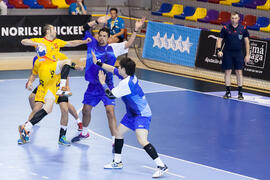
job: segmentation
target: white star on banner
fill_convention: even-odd
[[[154,41],[153,47],[157,47],[156,46],[160,49],[165,48],[166,50],[173,49],[171,50],[176,51],[178,50],[183,53],[184,52],[186,51],[189,55],[190,51],[190,49],[193,44],[194,43],[190,43],[189,38],[189,37],[184,41],[183,42],[181,34],[177,40],[175,40],[174,34],[169,38],[167,37],[167,33],[162,37],[160,37],[160,32],[158,32],[156,36],[152,36],[152,37]]]

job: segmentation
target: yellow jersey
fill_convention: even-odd
[[[43,38],[32,38],[31,40],[37,43],[41,43],[45,45],[47,50],[46,54],[45,56],[55,61],[59,60],[63,60],[63,55],[64,54],[60,53],[60,48],[64,47],[67,43],[67,42],[60,39],[56,39],[52,41],[45,38],[45,37]],[[67,58],[66,55],[65,57]]]

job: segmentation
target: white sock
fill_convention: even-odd
[[[79,117],[77,120],[76,118],[77,123],[82,123],[82,121]]]
[[[88,131],[88,127],[83,127],[82,135],[84,136],[87,135]]]
[[[65,130],[67,130],[67,126],[61,125],[61,128]]]
[[[116,154],[115,152],[114,157],[114,162],[118,163],[121,162],[121,154]]]
[[[64,87],[65,85],[66,87],[66,79],[61,79],[60,82],[60,88]]]
[[[24,127],[26,131],[31,131],[32,127],[33,127],[32,123],[28,121],[25,125],[25,127]]]
[[[115,141],[115,136],[112,136],[112,142],[114,145]]]
[[[157,166],[165,167],[163,166],[165,166],[161,159],[159,157],[154,160]]]

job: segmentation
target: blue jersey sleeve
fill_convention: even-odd
[[[77,6],[76,3],[71,3],[69,8],[69,12],[70,16],[74,11],[76,14],[76,10]]]
[[[122,80],[123,78],[119,73],[118,69],[116,68],[114,68],[114,73],[118,78]]]
[[[125,27],[125,23],[123,19],[121,18],[119,18],[119,25],[120,29],[124,29]]]

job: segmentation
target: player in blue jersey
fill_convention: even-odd
[[[98,77],[98,73],[101,68],[95,64],[93,64],[91,51],[94,51],[97,57],[100,61],[110,65],[114,66],[115,63],[118,56],[128,53],[128,49],[133,43],[136,37],[136,34],[143,25],[145,20],[145,17],[137,21],[135,25],[135,29],[129,40],[121,43],[116,43],[108,44],[108,39],[110,35],[109,29],[105,28],[100,29],[98,33],[98,37],[96,40],[88,30],[97,24],[105,24],[110,16],[103,16],[94,21],[89,22],[83,26],[83,29],[86,30],[85,35],[85,39],[90,38],[91,42],[88,45],[85,73],[85,80],[89,82],[88,87],[84,95],[82,112],[83,116],[83,131],[77,136],[72,139],[72,142],[76,142],[89,137],[88,127],[90,123],[91,117],[91,112],[93,108],[101,101],[102,101],[105,107],[109,124],[110,131],[111,131],[112,138],[113,140],[116,132],[116,120],[114,110],[115,100],[108,98],[104,92],[103,88],[99,81]],[[113,81],[113,74],[110,72],[105,72],[107,76],[106,77],[106,83],[111,90],[114,86]]]
[[[148,132],[151,120],[152,113],[143,91],[139,85],[137,77],[134,75],[136,66],[135,62],[129,58],[124,58],[120,60],[120,66],[118,69],[112,66],[106,64],[99,61],[95,58],[93,58],[94,63],[101,67],[105,70],[109,72],[113,73],[121,79],[120,84],[111,90],[105,82],[106,76],[103,71],[99,71],[99,80],[102,85],[106,95],[108,97],[111,99],[119,98],[121,97],[126,107],[126,113],[118,126],[115,141],[114,157],[113,162],[104,166],[105,169],[121,169],[123,166],[121,159],[121,154],[124,142],[124,135],[128,130],[132,130],[136,132],[137,140],[147,153],[155,162],[157,166],[157,170],[153,175],[154,178],[162,176],[166,172],[168,171],[168,167],[162,162],[157,153],[154,147],[148,140]]]

